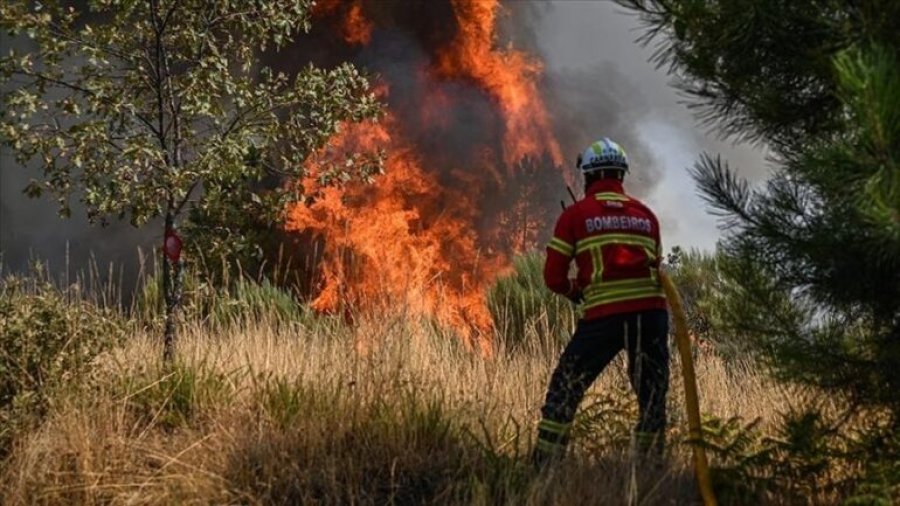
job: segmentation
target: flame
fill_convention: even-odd
[[[425,98],[417,107],[415,121],[390,109],[380,122],[349,125],[307,163],[307,177],[299,182],[307,198],[288,207],[286,229],[314,238],[322,253],[312,307],[320,311],[335,312],[353,308],[400,307],[456,330],[470,343],[488,352],[492,323],[484,293],[497,277],[510,269],[512,254],[533,245],[539,230],[546,225],[539,212],[528,213],[530,193],[514,182],[529,160],[545,158],[558,167],[562,162],[561,151],[537,85],[543,68],[538,60],[514,48],[497,49],[495,31],[500,9],[499,0],[451,0],[458,29],[454,37],[438,48],[432,60],[423,64],[414,80]],[[459,127],[449,118],[458,100],[439,83],[467,83],[488,97],[499,119],[497,139],[473,140],[465,156],[444,150],[438,161],[424,154],[438,148],[422,146],[421,126],[440,133]],[[384,172],[370,185],[354,182],[337,187],[320,187],[317,182],[330,161],[348,152],[370,151],[383,148],[387,154]],[[365,16],[364,1],[346,3],[330,0],[318,3],[314,15],[341,16],[335,28],[349,44],[369,45],[377,26]],[[390,82],[381,82],[378,95],[390,104]]]
[[[341,24],[340,31],[343,38],[346,42],[352,45],[367,45],[370,43],[374,25],[365,15],[363,11],[362,0],[354,0],[346,11]],[[341,4],[341,0],[318,0],[313,7],[313,16],[318,17],[330,16],[339,11]]]
[[[506,129],[504,137],[504,160],[509,167],[527,156],[536,157],[547,151],[557,165],[561,165],[563,159],[560,145],[552,134],[551,123],[537,87],[537,81],[543,69],[541,63],[523,52],[514,49],[498,50],[494,48],[497,16],[501,7],[498,0],[454,0],[452,5],[461,30],[448,50],[440,54],[437,70],[440,75],[452,77],[467,76],[479,83],[497,99],[504,114]]]
[[[452,190],[439,184],[434,175],[427,172],[413,147],[391,136],[397,120],[389,115],[379,123],[353,125],[331,144],[337,152],[383,148],[389,152],[385,172],[373,185],[353,184],[342,187],[324,186],[311,204],[292,206],[286,229],[302,231],[326,238],[325,251],[326,260],[321,267],[322,287],[311,306],[319,311],[336,312],[345,307],[390,305],[403,307],[415,314],[432,316],[441,324],[457,329],[471,342],[476,343],[491,324],[491,318],[483,299],[483,288],[508,266],[505,258],[487,253],[479,255],[479,237],[472,224],[476,219],[475,194]],[[326,166],[311,162],[303,188],[317,187],[316,180]]]
[[[352,4],[345,19],[342,31],[345,39],[348,43],[366,45],[370,44],[374,24],[366,18],[362,11],[361,1],[357,0]]]

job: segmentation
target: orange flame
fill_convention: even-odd
[[[357,0],[351,7],[345,19],[342,31],[345,39],[349,43],[359,45],[368,45],[371,40],[372,32],[375,26],[364,15],[362,11],[362,6],[359,0]]]
[[[300,182],[310,199],[289,206],[286,230],[309,234],[321,242],[323,256],[317,272],[320,280],[312,305],[320,311],[334,312],[350,307],[389,305],[433,318],[441,325],[451,327],[486,352],[489,348],[491,321],[485,298],[486,289],[511,266],[510,255],[530,242],[541,223],[531,215],[518,220],[517,213],[524,213],[528,193],[494,196],[524,160],[547,157],[558,167],[563,159],[537,84],[543,68],[538,60],[515,48],[497,49],[495,31],[500,8],[498,0],[451,0],[458,25],[457,36],[439,50],[432,66],[420,69],[427,78],[438,81],[462,81],[474,84],[491,98],[501,120],[500,146],[488,144],[474,147],[478,167],[454,165],[441,169],[457,183],[449,185],[423,160],[422,149],[405,136],[400,116],[389,110],[382,122],[352,125],[330,142],[330,147],[310,159],[307,178]],[[317,187],[316,180],[325,168],[324,159],[347,152],[379,149],[386,149],[385,174],[378,176],[373,184],[351,183],[340,187]],[[364,16],[362,0],[354,0],[337,26],[348,43],[369,45],[375,26]],[[453,99],[438,88],[427,91],[427,100],[420,106],[419,119],[424,125],[447,125],[447,111],[454,107]],[[508,201],[511,212],[484,216],[484,203],[501,199]],[[332,0],[317,5],[321,13],[335,13],[339,2]],[[383,83],[381,97],[388,98],[389,83]],[[485,227],[485,217],[493,220]]]
[[[362,0],[354,0],[350,6],[345,12],[340,30],[342,36],[347,43],[354,45],[367,45],[370,43],[374,25],[364,14],[362,4]],[[314,16],[319,17],[331,15],[338,11],[341,6],[341,0],[318,0],[315,5],[312,12]]]
[[[504,161],[510,167],[526,156],[538,157],[543,153],[549,153],[555,163],[560,166],[563,160],[561,149],[552,132],[550,121],[537,87],[537,80],[543,69],[541,63],[523,52],[514,49],[498,50],[494,47],[497,16],[500,7],[499,0],[454,0],[453,4],[460,30],[451,46],[441,54],[437,69],[440,75],[453,77],[466,76],[478,82],[498,100],[505,117],[506,131],[504,137]]]
[[[325,238],[325,261],[321,267],[323,286],[311,305],[319,311],[334,312],[348,306],[388,304],[403,307],[415,314],[432,316],[441,324],[457,329],[472,342],[491,326],[491,319],[482,296],[483,289],[506,265],[505,259],[485,253],[480,257],[478,236],[471,224],[475,221],[477,210],[473,203],[475,195],[444,188],[423,167],[413,148],[390,135],[396,120],[390,115],[377,124],[353,125],[332,144],[338,152],[384,147],[389,151],[386,171],[373,185],[351,184],[341,188],[324,186],[312,204],[292,206],[286,229],[308,232]],[[303,187],[313,188],[323,167],[312,162]]]

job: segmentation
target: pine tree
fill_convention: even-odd
[[[772,176],[763,187],[753,188],[718,156],[704,154],[692,169],[701,194],[722,219],[727,233],[722,245],[725,257],[721,268],[736,290],[727,309],[733,330],[755,341],[776,372],[783,377],[848,397],[855,405],[889,409],[893,432],[900,427],[900,143],[900,3],[892,1],[707,1],[619,0],[620,4],[637,12],[647,28],[642,41],[656,44],[655,62],[670,69],[677,87],[686,93],[701,119],[727,137],[764,143],[771,151]]]

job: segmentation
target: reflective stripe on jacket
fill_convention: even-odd
[[[660,232],[657,218],[645,205],[624,193],[621,182],[614,180],[599,180],[587,189],[585,198],[566,209],[557,222],[553,237],[548,244],[544,275],[545,282],[552,291],[569,296],[580,290],[584,293],[585,319],[589,320],[613,314],[666,308],[665,298],[657,276],[661,258]],[[577,277],[570,282],[568,275],[572,258],[577,265]]]

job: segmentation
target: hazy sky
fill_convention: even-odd
[[[655,209],[662,223],[664,248],[676,245],[712,249],[720,235],[714,218],[709,215],[695,191],[695,185],[686,172],[703,150],[721,154],[743,175],[753,181],[761,180],[766,173],[763,150],[745,145],[734,146],[729,142],[717,141],[715,133],[707,133],[708,127],[701,127],[682,103],[675,89],[670,86],[668,76],[648,61],[653,49],[642,47],[634,41],[643,33],[636,17],[607,0],[544,0],[535,31],[548,73],[607,67],[616,69],[616,80],[624,79],[632,85],[633,94],[623,100],[622,108],[628,109],[629,117],[638,118],[638,135],[651,149],[657,168],[653,173],[664,175],[646,198],[648,205]],[[641,167],[633,167],[630,179],[641,179]],[[603,81],[598,79],[597,86],[604,87]]]

